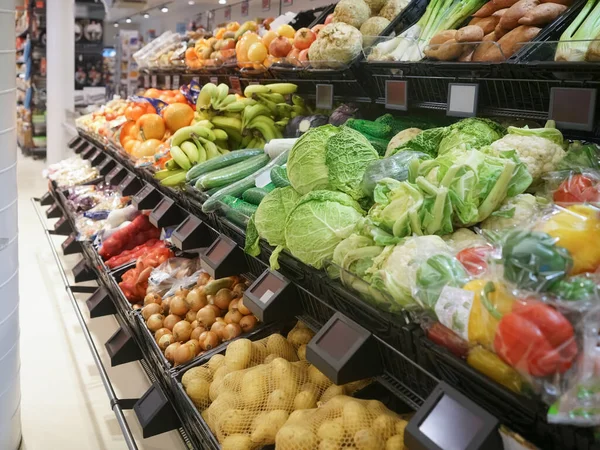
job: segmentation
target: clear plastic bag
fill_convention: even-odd
[[[170,258],[159,266],[153,269],[148,280],[147,294],[157,294],[164,297],[168,297],[172,295],[179,289],[184,288],[188,288],[196,284],[200,273],[200,260],[177,257],[175,258]]]

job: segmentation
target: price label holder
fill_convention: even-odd
[[[116,164],[114,168],[106,175],[105,180],[108,185],[114,186],[118,186],[120,182],[124,179],[127,174],[127,170],[123,166]]]
[[[244,305],[261,321],[265,323],[285,320],[293,317],[300,313],[300,302],[298,298],[296,287],[286,278],[277,272],[269,270],[267,270],[260,275],[244,293]]]
[[[97,278],[95,272],[89,266],[84,259],[81,259],[72,270],[75,282],[78,283],[95,280]]]
[[[161,200],[162,196],[159,191],[155,189],[152,185],[146,184],[142,189],[135,194],[132,200],[132,204],[139,210],[151,210],[155,208]]]
[[[333,109],[334,87],[332,84],[316,84],[316,98],[315,105],[317,109]]]
[[[156,207],[150,212],[149,220],[154,226],[159,228],[177,225],[183,220],[183,214],[181,210],[171,198],[163,197]]]
[[[233,92],[241,95],[242,93],[240,78],[236,76],[230,76],[229,79],[231,89]]]
[[[171,75],[167,75],[169,74],[165,75],[164,86],[165,89],[170,90],[171,88]]]
[[[76,136],[70,140],[68,144],[68,147],[72,149],[80,144],[80,143],[83,139],[79,136]]]
[[[152,88],[156,88],[157,86],[157,76],[158,75],[155,74],[151,75],[151,86]]]
[[[477,113],[478,97],[479,85],[475,83],[449,83],[448,88],[447,116],[458,117],[474,117]]]
[[[99,174],[104,176],[108,174],[115,166],[116,165],[116,161],[110,157],[106,157],[100,164],[98,167]]]
[[[395,110],[407,111],[408,109],[407,81],[403,80],[386,80],[385,101],[385,108]]]
[[[50,234],[63,236],[67,236],[74,232],[74,231],[70,223],[66,217],[63,217],[57,221],[54,226],[54,230],[51,230]]]
[[[63,214],[62,210],[58,204],[54,203],[47,211],[46,209],[46,217],[49,218],[61,218]]]
[[[457,450],[503,450],[503,446],[501,437],[498,430],[499,420],[461,393],[444,382],[440,382],[421,407],[410,420],[405,430],[404,439],[406,447],[412,450],[441,450],[451,448]]]
[[[198,218],[190,215],[177,227],[171,236],[171,240],[176,247],[182,251],[207,247],[212,243],[211,231],[209,227]]]
[[[76,239],[76,233],[71,233],[69,236],[61,245],[62,250],[64,255],[69,255],[79,253],[83,252],[82,251],[81,243]]]
[[[99,166],[107,157],[101,149],[97,149],[95,153],[91,156],[90,160],[91,166],[95,167]]]
[[[314,365],[332,381],[339,385],[379,375],[383,369],[379,350],[375,340],[370,332],[338,311],[321,329],[308,344],[306,351],[307,360]]]
[[[82,139],[80,143],[73,149],[76,154],[79,154],[90,145],[88,142]]]
[[[174,75],[173,74],[172,89],[179,89],[180,85],[180,75],[176,75],[178,74]]]
[[[209,77],[210,83],[212,83],[216,85],[218,85],[219,84],[218,77],[214,76]]]
[[[144,77],[144,88],[146,88],[146,89],[150,87],[150,78],[148,74],[145,74]]]
[[[137,176],[137,175],[131,172],[128,172],[124,179],[119,183],[118,187],[118,191],[124,196],[130,196],[136,194],[140,190],[142,186],[142,182]]]
[[[135,404],[133,408],[143,431],[143,437],[147,438],[179,428],[181,425],[177,415],[173,407],[161,389],[155,383],[149,389]]]
[[[244,253],[237,245],[234,241],[225,236],[220,235],[211,245],[204,254],[200,254],[201,262],[201,267],[211,276],[216,279],[248,272],[248,269]]]
[[[100,287],[86,300],[86,304],[90,313],[90,318],[94,318],[117,314],[117,312],[108,292],[104,287]]]
[[[558,128],[570,129],[584,131],[593,131],[595,120],[597,89],[585,88],[571,88],[555,87],[551,89],[550,98],[549,119],[554,120]]]
[[[110,357],[112,367],[142,359],[142,354],[139,348],[128,329],[122,325],[117,330],[105,343],[105,347]]]
[[[54,198],[51,193],[52,192],[47,192],[40,198],[39,202],[41,206],[47,206],[51,205],[55,202]]]
[[[82,158],[87,160],[92,158],[93,154],[94,156],[97,150],[98,151],[93,145],[89,144],[88,143],[88,147],[82,151],[81,156]]]

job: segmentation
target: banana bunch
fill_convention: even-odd
[[[265,85],[249,85],[244,92],[244,96],[229,93],[229,87],[225,84],[216,85],[211,82],[202,87],[197,100],[195,124],[209,128],[215,134],[220,147],[232,149],[253,148],[264,148],[265,143],[273,139],[282,138],[282,132],[290,119],[298,115],[306,115],[307,111],[302,98],[294,94],[297,90],[297,85],[290,83],[276,83]],[[291,102],[287,101],[291,95]]]
[[[202,121],[190,126],[179,129],[171,138],[170,156],[173,158],[165,164],[165,169],[155,173],[155,177],[164,185],[174,187],[185,183],[187,171],[193,166],[213,158],[229,153],[227,146],[228,136],[223,130],[213,129],[212,123],[206,121]]]

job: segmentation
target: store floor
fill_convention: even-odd
[[[111,409],[105,390],[62,282],[52,254],[30,200],[31,197],[44,195],[48,186],[41,173],[45,163],[20,156],[18,167],[19,207],[20,299],[21,341],[22,450],[109,450],[126,448],[119,426]],[[118,396],[125,398],[137,398],[145,392],[150,384],[140,365],[135,362],[112,368],[103,344],[117,329],[116,321],[112,316],[90,320],[85,302],[87,296],[83,293],[78,300]],[[125,415],[140,449],[147,450],[162,449],[177,450],[186,448],[178,433],[171,432],[142,441],[140,428],[133,411],[126,411]],[[65,269],[70,277],[70,270],[80,259],[75,255],[62,258]],[[54,237],[57,246],[65,237]]]

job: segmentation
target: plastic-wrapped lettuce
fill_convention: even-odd
[[[267,194],[250,220],[247,226],[245,252],[256,257],[260,253],[259,242],[259,238],[263,238],[271,245],[277,247],[272,257],[271,262],[272,268],[276,270],[278,268],[277,257],[286,245],[284,227],[287,217],[300,197],[298,193],[291,187],[278,188]]]
[[[330,260],[337,245],[344,239],[352,234],[357,224],[364,214],[359,204],[346,194],[338,192],[320,190],[311,192],[304,196],[297,202],[287,218],[285,225],[285,241],[287,249],[299,260],[318,269],[322,268],[325,260]]]
[[[373,196],[376,184],[384,178],[390,178],[399,181],[405,181],[411,179],[410,173],[414,173],[412,179],[415,179],[419,164],[421,160],[427,160],[432,158],[427,154],[422,152],[406,150],[386,158],[376,160],[371,162],[366,169],[362,180],[361,187],[364,194],[372,198]]]

